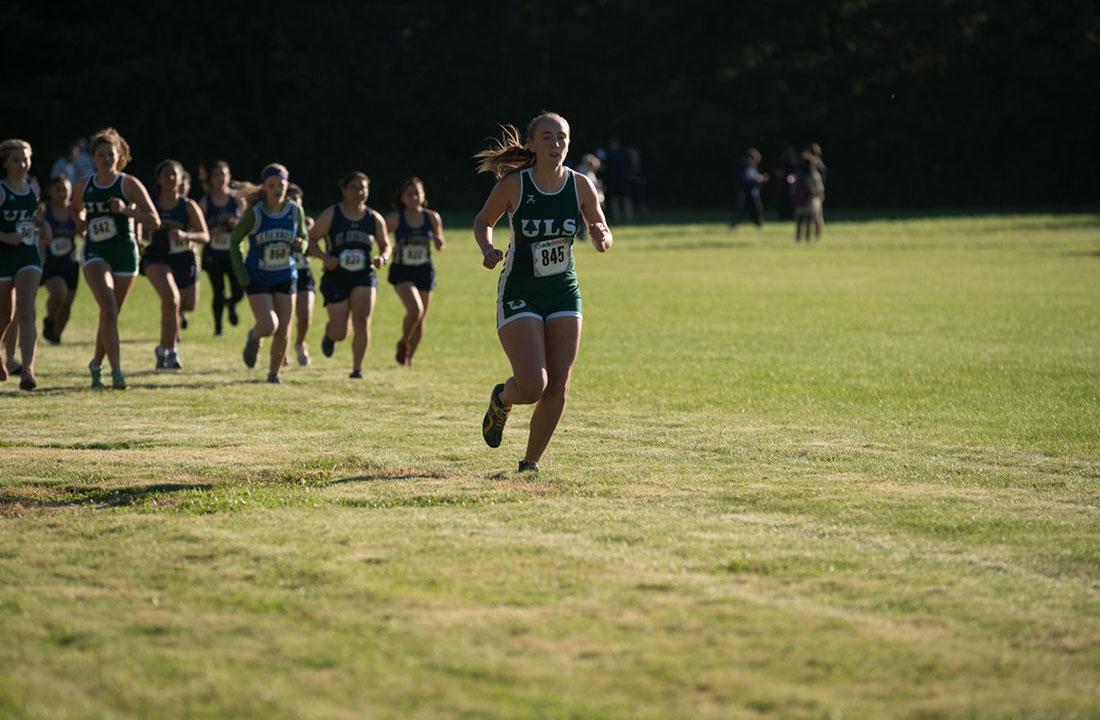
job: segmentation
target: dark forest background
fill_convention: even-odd
[[[111,124],[131,142],[136,159],[130,170],[148,183],[151,167],[166,156],[179,159],[194,172],[198,162],[227,159],[237,176],[252,180],[267,161],[285,162],[313,205],[336,199],[335,180],[350,169],[364,169],[374,180],[372,205],[382,207],[400,177],[422,175],[437,208],[476,210],[492,180],[474,175],[470,158],[503,121],[521,126],[542,108],[567,116],[574,132],[570,164],[617,134],[641,150],[652,208],[717,209],[730,205],[732,165],[748,145],[762,150],[765,170],[777,164],[784,148],[819,142],[829,169],[829,204],[835,208],[993,207],[1095,204],[1100,193],[1100,10],[1092,0],[825,0],[818,3],[588,0],[569,3],[536,2],[239,4],[202,2],[93,7],[63,15],[66,5],[19,3],[4,10],[8,46],[2,135],[27,139],[35,146],[35,171],[42,176],[70,139]]]

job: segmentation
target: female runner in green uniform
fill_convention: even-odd
[[[83,269],[86,282],[99,307],[99,321],[93,358],[89,364],[92,388],[102,388],[101,364],[105,355],[112,366],[112,387],[123,390],[127,387],[121,370],[118,325],[119,313],[132,288],[138,268],[138,248],[135,231],[135,221],[153,231],[160,227],[160,218],[145,187],[137,178],[121,172],[131,160],[130,147],[114,128],[107,128],[94,135],[89,145],[96,171],[94,175],[77,180],[73,194],[73,213],[77,231],[84,236]]]
[[[582,222],[586,222],[592,242],[598,252],[606,252],[613,242],[591,180],[563,165],[569,146],[569,124],[559,114],[543,112],[529,122],[525,144],[514,127],[506,126],[503,138],[492,147],[476,154],[479,172],[491,172],[499,179],[474,222],[474,236],[483,254],[483,265],[489,269],[506,260],[498,285],[497,318],[498,335],[512,367],[513,377],[494,387],[483,423],[483,436],[489,447],[499,447],[506,418],[513,404],[535,404],[525,455],[517,470],[538,472],[538,463],[563,413],[572,369],[578,353],[581,333],[581,299],[571,247]],[[506,211],[512,233],[507,256],[492,244],[492,228]]]
[[[0,249],[0,337],[12,321],[13,295],[22,359],[20,389],[32,391],[37,385],[34,373],[34,361],[37,339],[35,324],[35,298],[42,274],[42,260],[44,248],[51,240],[49,226],[45,224],[38,210],[38,193],[28,180],[32,154],[31,146],[23,140],[10,139],[0,143]],[[8,378],[8,370],[4,362],[0,361],[0,380]]]

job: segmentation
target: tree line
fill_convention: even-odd
[[[185,4],[146,4],[62,17],[49,4],[26,4],[6,20],[19,61],[9,65],[4,137],[24,137],[36,146],[35,170],[42,174],[69,140],[108,125],[117,127],[135,148],[134,172],[147,176],[155,162],[171,156],[193,169],[199,163],[225,158],[246,179],[269,161],[284,162],[307,193],[307,205],[336,199],[335,179],[350,169],[364,169],[374,180],[373,204],[381,206],[401,177],[423,176],[436,206],[476,210],[492,180],[474,175],[470,158],[503,121],[520,125],[543,108],[560,112],[573,123],[572,162],[617,135],[640,150],[654,208],[727,208],[732,201],[732,167],[747,147],[757,147],[770,170],[786,148],[819,142],[829,167],[829,203],[834,207],[1022,206],[1095,203],[1100,185],[1095,169],[1100,122],[1100,10],[1088,0],[1036,3],[1020,0],[826,0],[811,7],[787,0],[768,3],[600,0],[555,4],[526,0],[505,3],[472,2],[218,4],[203,0]]]

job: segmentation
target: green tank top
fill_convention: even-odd
[[[530,169],[523,169],[520,176],[521,190],[518,208],[510,214],[511,238],[502,275],[505,292],[510,293],[517,291],[543,293],[576,292],[578,287],[572,248],[581,220],[575,174],[571,170],[562,188],[555,193],[544,193],[534,184]]]
[[[98,186],[94,175],[89,178],[83,192],[83,202],[86,213],[86,242],[99,243],[111,241],[136,242],[134,219],[120,213],[111,212],[109,202],[111,198],[119,198],[128,205],[129,201],[122,188],[124,175],[120,173],[112,184],[105,188]]]
[[[37,227],[34,219],[37,211],[38,199],[34,192],[33,187],[28,186],[27,192],[21,194],[16,192],[5,181],[0,181],[0,187],[3,193],[3,201],[0,205],[0,232],[9,233],[17,233],[22,236],[25,245],[35,245],[37,241]]]

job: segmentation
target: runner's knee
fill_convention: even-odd
[[[537,402],[543,395],[547,387],[547,374],[545,368],[541,368],[537,371],[516,374],[513,379],[514,385],[515,401],[521,404],[529,404]]]

